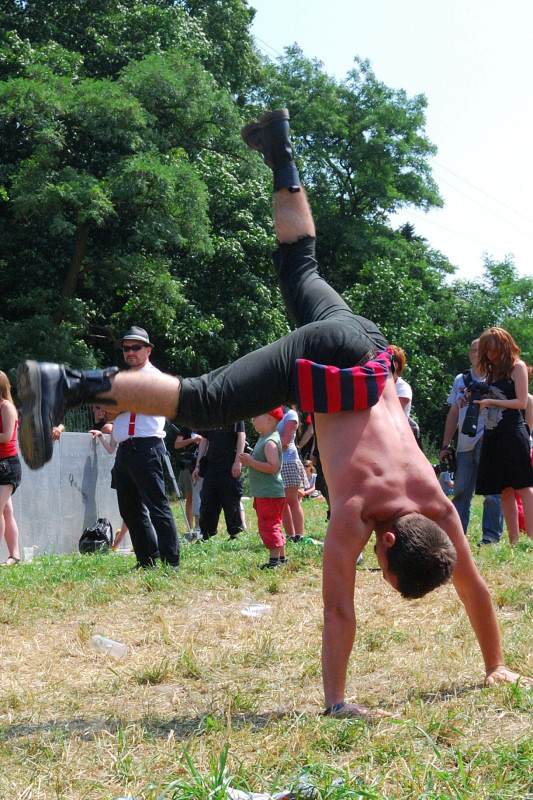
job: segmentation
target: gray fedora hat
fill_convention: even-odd
[[[132,326],[129,330],[123,337],[122,341],[127,340],[134,340],[142,342],[148,346],[153,348],[153,345],[150,341],[148,334],[146,330],[140,327],[136,326]]]

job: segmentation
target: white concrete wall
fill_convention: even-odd
[[[115,532],[122,525],[115,491],[111,489],[111,470],[115,456],[107,453],[102,446],[87,433],[71,433],[65,432],[54,445],[53,459],[40,470],[29,470],[21,456],[22,470],[22,482],[12,498],[20,533],[21,555],[24,547],[35,545],[35,557],[47,553],[67,554],[77,552],[79,539],[85,527],[92,525],[99,517],[108,517]],[[8,553],[4,541],[0,549],[0,560],[4,559]],[[121,546],[130,546],[128,535]]]

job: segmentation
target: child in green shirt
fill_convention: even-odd
[[[277,408],[272,411],[252,418],[252,423],[260,436],[251,455],[244,453],[239,456],[241,463],[249,468],[249,478],[250,492],[254,499],[254,508],[257,514],[259,535],[270,554],[269,562],[261,566],[261,569],[272,569],[285,563],[285,539],[282,527],[282,515],[285,502],[285,492],[283,482],[281,478],[282,448],[280,437],[276,429],[278,423],[283,416],[282,408]]]

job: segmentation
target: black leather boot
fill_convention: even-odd
[[[40,363],[29,360],[20,364],[17,371],[17,384],[18,396],[22,404],[19,427],[19,442],[22,455],[25,461],[31,469],[38,469],[51,459],[53,451],[52,427],[58,425],[63,419],[67,409],[93,403],[103,393],[111,389],[110,377],[118,372],[118,367],[112,367],[102,370],[77,371],[63,365],[45,362]]]
[[[245,143],[252,149],[262,153],[266,164],[274,171],[274,192],[286,187],[291,192],[300,192],[300,179],[294,160],[293,148],[290,141],[289,114],[287,108],[263,113],[256,121],[250,123],[242,128],[241,135]]]

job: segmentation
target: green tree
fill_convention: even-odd
[[[249,292],[238,261],[232,260],[240,234],[247,243],[239,248],[265,269],[271,231],[260,233],[249,209],[268,196],[264,182],[257,179],[257,166],[241,148],[237,109],[260,62],[247,30],[254,13],[243,0],[192,2],[123,0],[118,6],[97,0],[0,2],[0,235],[5,245],[0,263],[0,283],[5,301],[3,312],[4,351],[13,366],[23,356],[60,359],[83,365],[116,359],[117,334],[141,318],[157,341],[157,357],[166,369],[203,370],[245,348],[240,339],[258,340],[254,333],[243,334],[242,321],[230,302],[213,303],[212,290],[227,284],[258,300],[257,336],[271,335],[262,319],[262,303],[270,304],[275,293],[270,281],[265,288],[252,268]],[[217,210],[217,197],[240,198],[243,207],[228,224]],[[238,185],[220,186],[220,180],[240,174]],[[255,312],[255,303],[242,302],[240,309]],[[247,181],[260,196],[250,198]]]
[[[524,359],[533,366],[533,278],[529,276],[520,276],[512,258],[508,257],[501,261],[496,261],[485,255],[483,265],[483,272],[481,278],[471,281],[456,281],[451,285],[456,299],[457,321],[456,335],[462,335],[467,344],[484,330],[494,325],[502,327],[510,332],[520,348]]]
[[[1,66],[0,76],[4,79],[33,71],[39,62],[64,70],[64,61],[77,61],[80,77],[115,78],[128,63],[141,60],[149,54],[178,50],[184,59],[193,56],[206,63],[212,46],[198,22],[187,13],[183,3],[166,0],[147,2],[140,0],[122,0],[118,3],[110,3],[104,0],[30,0],[21,3],[17,0],[2,0],[0,11],[4,41],[8,45],[0,62]]]
[[[344,293],[344,297],[353,310],[373,320],[381,329],[389,342],[404,348],[408,362],[404,377],[412,384],[414,401],[413,406],[414,415],[419,422],[426,439],[432,440],[438,433],[440,423],[434,419],[439,417],[449,389],[447,380],[443,380],[446,370],[447,342],[453,317],[449,313],[455,303],[453,292],[444,279],[450,270],[448,261],[437,251],[433,250],[415,236],[410,242],[402,238],[397,241],[393,252],[386,258],[378,258],[365,264],[358,277],[358,283]]]
[[[443,205],[427,159],[437,151],[424,133],[426,100],[421,94],[411,99],[403,90],[393,90],[377,80],[367,60],[355,59],[353,68],[345,81],[339,82],[325,74],[319,61],[307,59],[297,46],[292,46],[278,64],[268,66],[265,88],[257,92],[256,101],[268,107],[287,105],[290,110],[294,143],[317,222],[319,260],[326,277],[342,290],[349,287],[358,271],[371,258],[387,255],[391,240],[400,237],[390,228],[389,214],[409,205],[424,209]]]
[[[254,81],[261,80],[259,55],[250,37],[249,30],[255,16],[255,10],[244,0],[183,0],[183,4],[193,20],[198,22],[209,42],[209,51],[206,63],[206,67],[216,78],[220,85],[226,86],[235,93],[237,102],[241,106],[245,101],[245,95]]]
[[[19,68],[45,53],[48,65],[58,51],[69,54],[79,54],[80,74],[86,77],[117,77],[125,66],[133,61],[140,61],[148,55],[176,50],[185,58],[192,56],[200,60],[205,69],[211,73],[220,86],[225,86],[241,98],[258,75],[260,60],[248,31],[256,12],[243,0],[153,0],[122,0],[115,4],[104,0],[31,0],[24,2],[1,0],[0,13],[4,35],[18,37],[21,62]],[[17,59],[12,57],[0,66],[0,78],[17,70]]]
[[[134,253],[150,264],[178,261],[187,251],[198,256],[212,251],[207,190],[193,159],[203,148],[232,147],[224,128],[239,128],[231,98],[196,61],[184,61],[174,52],[130,63],[115,82],[104,79],[72,79],[47,72],[45,82],[20,77],[0,82],[0,140],[5,142],[0,174],[9,201],[0,208],[0,230],[6,245],[1,281],[8,301],[5,317],[14,321],[28,315],[31,298],[35,299],[34,313],[52,317],[56,325],[80,325],[79,302],[85,303],[87,322],[98,323],[91,311],[99,299],[97,274],[119,294],[129,272],[122,266]],[[75,327],[81,337],[88,331]]]

